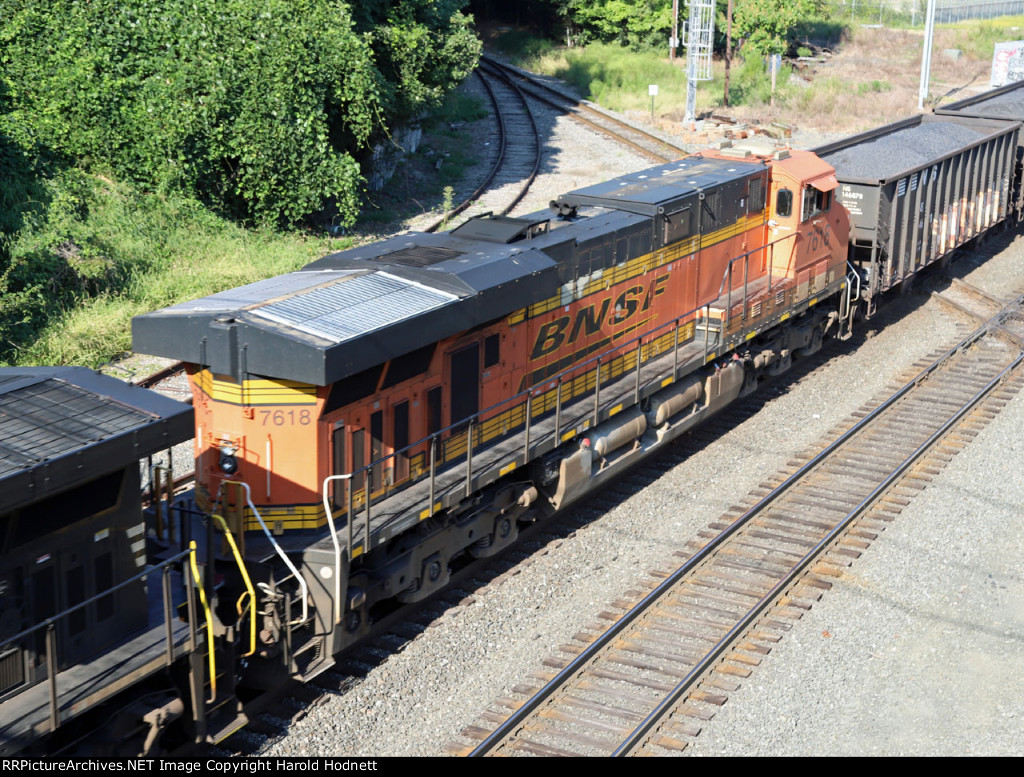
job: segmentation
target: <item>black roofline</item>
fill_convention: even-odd
[[[194,432],[194,413],[191,407],[156,393],[95,372],[83,367],[0,368],[0,375],[23,374],[32,379],[4,385],[3,393],[7,394],[29,385],[51,379],[63,381],[110,400],[151,415],[151,421],[116,435],[94,442],[0,478],[0,511],[8,511],[58,493],[115,471],[191,438]]]

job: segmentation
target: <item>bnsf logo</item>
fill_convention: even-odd
[[[564,315],[542,326],[538,332],[530,358],[535,360],[554,353],[564,345],[575,343],[580,336],[589,337],[600,332],[603,323],[612,326],[628,321],[639,312],[647,311],[652,305],[654,297],[664,293],[669,276],[666,274],[652,280],[648,287],[637,285],[627,288],[614,298],[614,305],[611,296],[578,309],[574,315]]]

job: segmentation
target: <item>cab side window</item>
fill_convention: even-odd
[[[803,206],[802,221],[806,221],[818,213],[822,212],[826,212],[830,210],[832,198],[832,191],[827,191],[823,192],[812,186],[805,186],[803,193]]]
[[[778,216],[784,218],[788,217],[792,214],[793,194],[791,190],[787,189],[780,189],[777,194],[775,211]]]

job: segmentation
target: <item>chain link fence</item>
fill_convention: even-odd
[[[846,20],[863,24],[876,24],[880,26],[899,26],[924,27],[926,19],[927,0],[829,0],[825,4],[831,18]],[[1024,0],[963,0],[959,3],[948,0],[938,0],[935,11],[935,23],[948,23],[976,19],[989,19],[1003,16],[1024,14]]]

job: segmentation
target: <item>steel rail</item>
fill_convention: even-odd
[[[630,755],[650,732],[711,667],[714,663],[799,576],[814,561],[859,517],[865,512],[920,458],[948,433],[967,414],[1024,362],[1024,351],[994,378],[973,396],[935,432],[908,456],[867,496],[852,510],[812,549],[757,603],[733,627],[697,664],[620,745],[611,755],[616,756]],[[757,507],[755,515],[765,509],[766,505]]]
[[[653,161],[662,163],[676,159],[686,154],[685,150],[677,147],[640,128],[627,123],[557,90],[517,69],[512,68],[488,57],[481,57],[481,61],[500,69],[527,83],[531,88],[530,95],[535,99],[557,110],[566,112],[575,120],[628,146],[642,155]],[[629,133],[636,134],[662,151],[655,151],[599,123],[606,122]],[[555,101],[538,93],[537,90],[556,96]],[[583,113],[598,117],[600,121],[589,119]],[[572,107],[567,110],[565,103],[569,103]]]
[[[507,143],[505,120],[493,89],[479,69],[473,71],[480,80],[490,100],[497,122],[499,139],[498,150],[494,163],[484,180],[471,195],[441,218],[425,228],[423,232],[432,233],[441,228],[449,221],[451,217],[460,213],[464,210],[481,194],[488,188],[496,176],[504,160]]]
[[[134,385],[144,388],[151,389],[158,383],[177,374],[185,369],[185,363],[181,361],[177,361],[138,380],[132,381]]]
[[[1011,307],[1024,303],[1024,295],[936,359],[886,400],[801,467],[689,559],[592,643],[500,725],[470,753],[469,757],[485,756],[506,738],[534,712],[652,605],[710,556],[754,517],[775,501],[837,450],[875,421],[888,409],[937,370],[951,358],[976,342],[998,326]],[[1024,359],[1023,353],[994,382],[1001,382],[1006,373]],[[620,753],[630,738],[615,751]]]
[[[536,120],[523,92],[503,70],[497,70],[496,75],[504,80],[509,87],[513,89],[521,101],[528,117],[534,140],[536,152],[530,174],[517,195],[505,209],[501,211],[501,215],[507,215],[523,198],[535,180],[539,172],[542,155],[540,135]]]
[[[496,95],[482,68],[478,68],[475,73],[482,83],[488,95],[498,122],[499,146],[495,161],[483,182],[466,198],[457,206],[422,231],[427,232],[435,232],[450,222],[453,217],[463,212],[481,196],[491,185],[501,169],[506,159],[508,148],[508,131],[505,118]],[[536,149],[531,173],[513,200],[499,214],[506,215],[524,198],[539,172],[541,159],[541,147],[540,136],[536,121],[522,92],[503,72],[498,71],[497,76],[503,79],[518,97],[525,111],[531,127]]]

